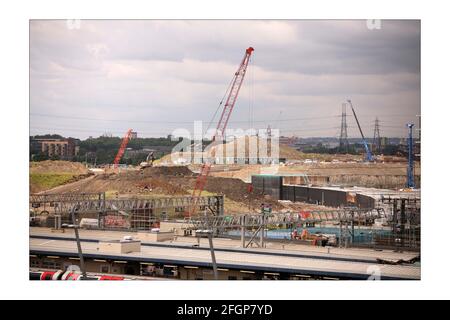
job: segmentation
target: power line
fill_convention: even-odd
[[[117,119],[91,118],[85,117],[70,116],[66,116],[50,114],[34,113],[30,113],[31,116],[45,117],[63,119],[72,119],[92,121],[118,122],[149,123],[172,124],[182,124],[180,123],[190,124],[197,120],[185,121],[171,121],[149,120],[139,120]],[[332,119],[337,118],[342,116],[340,115],[334,115],[330,116],[309,117],[297,118],[291,118],[279,119],[278,122],[302,121],[311,120]],[[267,123],[273,121],[273,119],[262,119],[258,120],[252,120],[252,122]],[[233,121],[229,121],[229,123],[249,123],[245,120],[235,120]],[[213,121],[212,123],[217,123]]]
[[[31,126],[30,129],[51,131],[58,130],[81,132],[92,133],[104,133],[106,132],[116,134],[122,136],[127,129],[124,129],[123,131],[115,129],[116,130],[106,129],[101,130],[97,129],[88,129],[72,128],[50,127],[52,128],[46,127]],[[167,132],[163,131],[153,131],[151,132],[139,131],[140,134],[156,134],[167,135]]]

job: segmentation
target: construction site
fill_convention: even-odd
[[[247,47],[220,105],[219,117],[208,145],[192,142],[181,151],[175,151],[156,159],[152,151],[140,165],[122,165],[121,160],[134,131],[129,128],[118,147],[114,162],[102,167],[90,168],[80,162],[50,160],[30,163],[30,279],[37,280],[159,280],[421,280],[421,237],[420,154],[413,136],[414,125],[403,123],[407,136],[407,149],[403,155],[387,156],[379,153],[380,129],[375,127],[373,142],[367,140],[358,118],[358,106],[350,100],[336,101],[337,106],[343,103],[339,147],[344,152],[330,155],[308,154],[280,141],[274,129],[230,138],[225,133],[235,107],[255,48]],[[363,152],[356,154],[347,153],[347,109],[351,110],[350,117],[356,123]]]

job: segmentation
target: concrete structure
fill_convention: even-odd
[[[186,235],[185,232],[186,229],[191,229],[195,226],[192,224],[186,223],[183,221],[163,221],[161,222],[160,223],[160,231],[163,232],[172,232],[174,236],[182,236]]]
[[[80,148],[76,146],[75,139],[67,138],[69,139],[32,139],[32,145],[37,146],[39,152],[44,154],[51,158],[52,157],[58,157],[61,159],[70,159],[77,155]]]
[[[272,254],[291,255],[300,257],[317,258],[325,259],[330,258],[343,261],[370,262],[375,263],[381,260],[396,263],[400,261],[410,262],[418,258],[419,254],[416,252],[384,250],[377,250],[349,248],[344,249],[340,248],[328,247],[307,246],[294,242],[285,243],[273,242],[267,242],[266,248],[263,250]],[[89,242],[96,242],[104,240],[110,240],[115,238],[119,239],[128,236],[138,239],[137,232],[115,231],[87,230],[80,230],[80,236],[82,241]],[[173,247],[180,248],[191,249],[200,242],[200,246],[195,248],[208,250],[202,246],[208,246],[207,239],[203,238],[199,240],[193,237],[178,237],[171,243],[154,243],[146,241],[141,242],[141,246]],[[53,234],[51,229],[47,228],[33,227],[30,230],[30,238],[35,239],[60,240],[74,240],[74,234],[73,229],[66,229],[67,233],[57,234]],[[251,252],[256,253],[262,251],[259,249],[254,250],[249,248],[245,249],[239,248],[240,240],[234,240],[227,238],[214,238],[216,251]]]
[[[266,175],[260,174],[262,175],[252,175],[251,181],[254,188],[256,192],[261,192],[265,195],[269,196],[275,200],[282,200],[282,188],[283,180],[282,176],[276,175]]]
[[[317,248],[303,246],[296,250],[285,250],[263,249],[240,249],[235,247],[236,242],[225,239],[215,239],[215,250],[219,274],[219,279],[239,280],[252,279],[367,279],[374,276],[383,279],[420,279],[420,267],[409,264],[402,264],[401,261],[408,261],[417,257],[417,254],[388,251],[382,252],[370,250]],[[213,279],[209,249],[204,239],[200,240],[199,247],[193,246],[198,239],[184,238],[188,242],[168,243],[142,242],[141,252],[123,253],[115,253],[99,250],[97,241],[112,234],[123,235],[117,232],[83,231],[81,235],[86,268],[88,272],[94,272],[156,276],[180,279]],[[31,232],[30,247],[30,267],[37,268],[63,269],[67,265],[79,263],[77,256],[76,244],[69,234],[54,235],[44,230],[33,228]],[[389,260],[389,264],[380,263]],[[376,275],[372,272],[376,268]]]
[[[101,241],[99,242],[97,250],[103,252],[120,254],[125,253],[140,252],[141,250],[141,241],[137,240],[107,240],[105,241]]]
[[[172,231],[165,231],[153,232],[149,231],[151,232],[138,232],[137,234],[137,238],[142,241],[153,242],[157,242],[170,241],[174,239],[175,235],[176,234]]]
[[[398,191],[387,189],[383,189],[360,187],[349,187],[333,186],[327,185],[329,182],[329,177],[325,176],[291,175],[261,175],[252,175],[252,184],[256,191],[269,195],[274,199],[279,200],[289,200],[293,202],[306,202],[334,207],[347,206],[356,206],[360,208],[374,208],[380,204],[382,198],[391,196],[400,197],[415,198],[420,199],[420,189],[403,191]],[[312,180],[317,184],[323,184],[325,185],[312,187]]]

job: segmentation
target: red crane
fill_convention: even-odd
[[[125,151],[127,145],[130,139],[132,133],[132,129],[129,129],[124,137],[123,138],[120,147],[116,156],[113,163],[114,164],[114,168],[117,168],[120,160],[122,157]]]
[[[218,142],[222,142],[225,131],[232,111],[236,102],[247,68],[251,55],[255,48],[250,47],[246,49],[244,57],[241,62],[238,69],[235,73],[220,119],[217,125],[215,133],[212,139],[212,143],[209,147],[209,155],[205,160],[203,164],[199,175],[196,180],[195,187],[192,196],[193,202],[190,208],[189,217],[190,217],[196,214],[198,200],[203,191],[210,171],[211,165],[210,159],[215,157],[216,148]]]

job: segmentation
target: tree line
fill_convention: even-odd
[[[76,144],[79,148],[78,154],[71,159],[63,159],[79,162],[86,162],[97,165],[112,164],[121,144],[123,138],[117,137],[100,136],[96,138],[89,138],[85,140],[75,139]],[[157,138],[138,138],[130,139],[127,145],[127,150],[122,158],[120,163],[127,164],[136,165],[145,160],[148,154],[143,149],[147,148],[156,149],[155,158],[160,158],[181,141],[178,139],[173,140],[171,136]],[[53,160],[63,160],[57,156],[49,157],[41,152],[39,148],[33,141],[35,139],[65,139],[63,136],[55,134],[47,134],[49,135],[30,136],[30,160],[34,161]],[[132,155],[127,155],[127,153]]]

